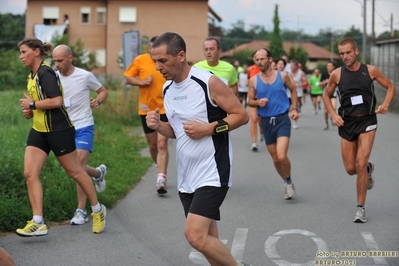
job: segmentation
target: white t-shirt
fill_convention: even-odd
[[[238,91],[241,92],[245,93],[248,92],[248,86],[246,85],[248,77],[248,74],[246,73],[240,72],[239,75]]]
[[[287,62],[285,67],[284,70],[285,72],[290,73],[291,73],[291,66],[289,62]]]
[[[298,70],[296,74],[291,73],[295,82],[295,83],[299,85],[299,87],[297,87],[297,95],[298,97],[302,97],[303,95],[302,78],[302,70]]]
[[[62,75],[57,71],[60,77],[60,80],[63,87],[64,93],[64,103],[67,108],[68,113],[75,126],[75,129],[77,129],[89,126],[94,125],[94,119],[92,115],[92,111],[90,105],[90,91],[96,91],[102,87],[102,85],[92,73],[80,68],[76,67],[74,71],[71,75],[66,77]]]
[[[178,178],[177,179],[177,187],[180,192],[187,193],[194,193],[198,188],[206,186],[221,187],[230,187],[232,182],[231,180],[232,164],[232,146],[229,134],[206,136],[200,139],[195,140],[188,137],[183,130],[183,123],[193,121],[207,124],[224,118],[228,115],[210,99],[209,80],[212,75],[209,71],[202,70],[191,66],[190,73],[186,79],[179,83],[167,81],[163,87],[164,93],[164,104],[167,117],[176,137],[176,158]]]

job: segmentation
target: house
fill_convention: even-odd
[[[291,47],[295,47],[300,46],[308,53],[308,61],[306,65],[307,69],[311,70],[317,67],[318,63],[326,63],[331,60],[339,59],[340,57],[338,55],[334,54],[327,50],[311,42],[293,42],[283,41],[283,47],[284,51],[288,54]],[[255,51],[262,48],[268,48],[270,44],[270,41],[259,41],[255,40],[248,43],[245,43],[240,45],[221,54],[221,59],[226,59],[230,57],[235,53],[242,50],[250,50]]]
[[[141,47],[141,39],[147,40],[152,37],[170,31],[178,33],[185,39],[187,47],[187,61],[194,62],[203,59],[202,45],[204,40],[208,35],[208,19],[221,21],[219,16],[208,6],[208,0],[141,0],[135,1],[125,0],[27,0],[26,25],[25,36],[34,36],[35,32],[44,36],[49,28],[62,33],[66,27],[69,35],[71,44],[75,44],[79,37],[83,42],[85,47],[90,52],[95,54],[98,66],[93,72],[97,74],[109,74],[120,75],[124,74],[119,61],[123,48],[122,36],[125,32],[138,31],[140,41],[137,45]]]
[[[375,46],[371,47],[371,64],[379,68],[384,75],[394,84],[397,89],[399,88],[399,38],[389,38],[377,39],[375,42]],[[376,88],[375,92],[378,102],[381,103],[385,97],[386,91],[378,82],[374,82],[375,88]],[[391,104],[391,109],[399,110],[399,100],[397,96]]]

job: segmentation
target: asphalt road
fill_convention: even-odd
[[[293,130],[289,152],[292,168],[292,176],[298,195],[294,201],[283,200],[283,183],[277,174],[264,144],[259,142],[260,149],[257,153],[250,151],[251,143],[248,125],[232,132],[234,151],[233,184],[221,209],[222,219],[219,223],[220,236],[237,259],[256,265],[300,266],[305,265],[399,265],[399,222],[398,201],[399,143],[398,139],[399,125],[399,114],[378,115],[379,125],[371,158],[375,164],[375,187],[368,193],[366,212],[368,220],[366,224],[352,223],[356,210],[355,177],[346,174],[341,160],[340,141],[336,127],[324,132],[324,122],[322,114],[314,115],[308,99],[298,123],[299,129]],[[157,196],[155,188],[156,169],[151,167],[138,185],[113,208],[108,211],[106,229],[99,235],[91,233],[91,222],[81,226],[68,225],[51,228],[47,237],[24,238],[13,235],[0,238],[0,245],[12,255],[17,265],[46,266],[70,265],[123,266],[133,265],[154,266],[175,266],[208,265],[202,256],[190,247],[183,236],[184,214],[176,189],[176,178],[174,140],[170,140],[170,163],[168,173],[168,193],[163,197]],[[112,182],[112,165],[108,165],[107,182]],[[370,253],[376,251],[394,251],[389,253]]]

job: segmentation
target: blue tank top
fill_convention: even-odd
[[[285,86],[282,80],[280,71],[278,71],[276,79],[273,84],[268,85],[263,82],[259,74],[257,75],[256,92],[256,98],[259,99],[263,98],[267,98],[268,100],[265,107],[261,108],[262,107],[257,107],[257,112],[259,116],[264,117],[270,117],[279,115],[284,113],[288,111],[289,107],[289,101],[287,95]]]

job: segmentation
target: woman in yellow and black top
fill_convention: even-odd
[[[20,53],[20,58],[23,64],[32,69],[29,74],[27,87],[28,91],[20,101],[24,116],[28,119],[33,118],[33,126],[29,133],[24,159],[24,173],[26,180],[29,198],[33,213],[33,219],[23,228],[17,229],[17,234],[21,236],[35,236],[46,235],[48,231],[43,218],[43,191],[39,176],[50,151],[52,151],[68,174],[80,185],[88,198],[92,207],[93,225],[93,233],[100,233],[105,225],[106,207],[98,202],[92,181],[80,164],[78,158],[75,142],[75,129],[63,104],[63,91],[59,78],[54,70],[47,63],[43,62],[42,57],[51,53],[52,46],[34,38],[26,38],[19,43]]]

